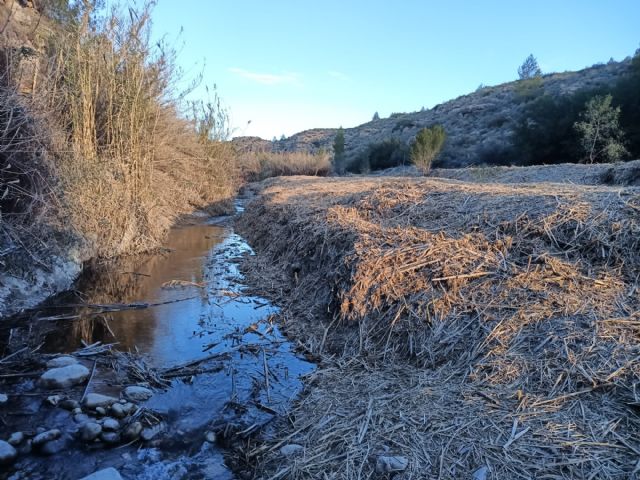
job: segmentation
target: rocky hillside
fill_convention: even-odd
[[[481,88],[474,92],[436,106],[431,109],[412,113],[394,114],[390,117],[369,122],[354,128],[345,129],[345,154],[347,164],[372,144],[393,138],[409,144],[421,128],[435,124],[442,124],[447,132],[448,138],[437,165],[448,168],[497,163],[496,158],[515,164],[519,163],[517,158],[503,158],[509,146],[513,128],[522,118],[524,108],[531,95],[531,89],[523,88],[523,83],[514,81],[496,86]],[[629,71],[630,62],[628,58],[624,61],[598,65],[575,72],[556,73],[544,75],[539,89],[550,95],[559,96],[571,94],[580,90],[612,85]],[[233,141],[240,149],[247,150],[303,151],[331,150],[336,129],[311,129],[296,134],[283,140],[272,142],[255,137],[239,137]]]

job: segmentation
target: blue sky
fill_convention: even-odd
[[[350,127],[369,121],[376,110],[383,118],[393,112],[413,111],[432,106],[476,89],[479,84],[492,85],[516,79],[518,67],[529,53],[534,53],[544,72],[575,70],[614,58],[620,61],[640,47],[640,0],[540,0],[533,2],[490,0],[419,1],[345,0],[306,1],[302,0],[159,0],[153,15],[153,32],[156,37],[164,36],[179,47],[179,65],[193,78],[203,67],[205,84],[217,84],[219,92],[230,111],[236,135],[255,135],[269,139],[316,127]]]

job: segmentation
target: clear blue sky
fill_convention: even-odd
[[[474,90],[479,84],[492,85],[515,79],[517,68],[529,53],[534,54],[544,72],[575,70],[614,58],[620,60],[633,53],[640,45],[640,0],[544,0],[532,1],[482,0],[427,1],[339,0],[308,1],[300,0],[159,0],[153,15],[153,31],[156,38],[165,34],[170,41],[179,38],[179,64],[193,77],[206,62],[204,73],[205,83],[216,85],[231,113],[236,135],[256,135],[269,139],[316,127],[350,127],[369,121],[376,110],[381,116],[429,107]]]

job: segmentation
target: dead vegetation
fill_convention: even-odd
[[[331,156],[326,152],[309,153],[305,152],[284,152],[250,151],[238,153],[238,166],[241,178],[247,182],[261,181],[267,178],[279,176],[308,175],[315,176],[326,176],[332,171]]]
[[[241,459],[263,478],[379,478],[375,460],[382,454],[408,457],[409,466],[398,478],[484,478],[631,478],[640,471],[640,454],[637,380],[640,370],[638,270],[640,263],[640,193],[638,189],[540,184],[511,185],[467,183],[435,179],[368,178],[323,180],[299,178],[263,182],[261,196],[247,209],[238,226],[261,255],[247,260],[252,280],[281,301],[286,330],[321,360],[321,367],[307,382],[310,388],[275,437],[248,446]],[[305,453],[292,459],[283,457],[278,449],[289,442],[304,445]]]
[[[237,186],[234,153],[230,145],[216,134],[225,131],[216,112],[186,108],[183,92],[177,89],[180,73],[174,63],[174,53],[170,46],[150,41],[150,3],[138,9],[94,11],[92,1],[65,8],[64,1],[53,9],[71,9],[50,18],[35,9],[14,5],[1,7],[6,29],[14,34],[1,37],[2,81],[0,96],[3,101],[0,117],[1,226],[5,237],[3,244],[11,248],[20,239],[20,249],[44,263],[47,255],[39,256],[37,245],[45,242],[48,255],[62,232],[81,246],[83,258],[106,257],[148,250],[157,246],[177,216],[207,206],[221,210],[228,209]],[[68,248],[69,239],[61,242]]]

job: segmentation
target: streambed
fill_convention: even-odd
[[[110,345],[121,352],[132,352],[152,370],[176,372],[182,366],[208,358],[216,361],[200,364],[204,367],[190,375],[175,375],[163,388],[155,387],[153,396],[138,406],[162,419],[162,434],[152,442],[137,441],[107,446],[98,441],[88,446],[77,440],[79,426],[70,412],[48,405],[46,399],[51,393],[42,388],[33,376],[7,380],[0,387],[9,397],[8,403],[0,408],[0,439],[6,440],[15,431],[36,433],[39,429],[60,429],[70,439],[63,449],[50,456],[31,453],[20,456],[3,478],[61,478],[76,479],[100,469],[113,466],[126,478],[234,478],[224,463],[221,432],[254,432],[278,415],[284,413],[302,387],[300,377],[312,371],[313,366],[297,354],[272,319],[277,309],[265,299],[248,293],[237,265],[238,259],[252,251],[246,242],[233,231],[231,218],[214,218],[200,215],[173,229],[168,237],[164,253],[128,259],[96,269],[78,282],[75,291],[62,295],[40,308],[22,315],[14,328],[2,330],[5,343],[25,329],[31,332],[45,326],[39,353],[53,355],[77,352],[84,347]],[[85,391],[118,397],[123,388],[110,373],[99,366]],[[91,358],[81,359],[90,369]]]

